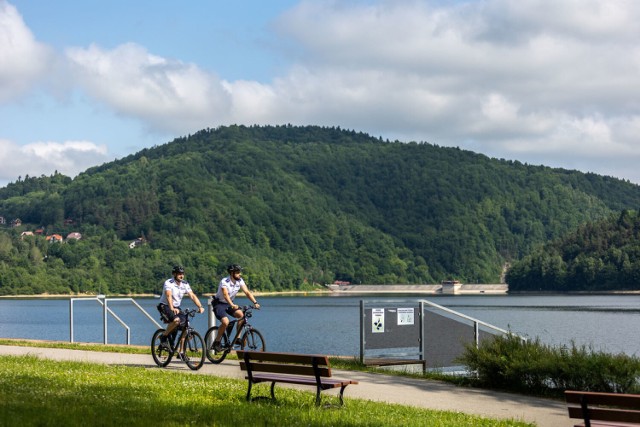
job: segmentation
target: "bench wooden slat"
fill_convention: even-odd
[[[633,411],[622,409],[592,407],[588,406],[589,418],[592,420],[608,421],[619,422],[636,423],[640,424],[640,411]],[[584,418],[582,407],[576,406],[574,407],[569,407],[568,410],[570,418],[576,418],[580,419]]]
[[[590,426],[591,427],[637,427],[638,425],[639,424],[633,423],[625,423],[601,421],[591,421]],[[585,423],[583,422],[578,424],[574,425],[574,427],[585,427]]]
[[[252,363],[251,368],[252,372],[266,372],[286,374],[315,376],[315,370],[313,366],[308,366],[296,364],[280,364],[266,363],[260,362],[262,363]],[[321,377],[331,377],[331,369],[324,367],[319,367],[318,372]],[[245,361],[240,361],[240,365],[241,369],[246,371],[247,367]]]
[[[253,376],[253,382],[270,382],[274,381],[294,384],[311,385],[318,385],[313,377],[298,377],[267,374],[258,374]],[[324,379],[321,384],[321,389],[327,389],[341,387],[344,385],[357,384],[358,382],[354,380],[340,379]],[[244,378],[248,380],[248,377]]]
[[[565,395],[565,399],[567,403],[580,404],[582,397],[586,398],[589,404],[598,405],[620,406],[623,407],[635,408],[640,410],[640,395],[616,393],[583,392],[566,390]]]
[[[597,421],[591,421],[590,426],[591,427],[636,427],[639,425],[635,423],[621,423],[617,422]],[[585,427],[585,423],[583,422],[578,424],[574,425],[574,427]]]
[[[254,383],[271,382],[271,398],[275,400],[274,385],[279,382],[283,383],[316,386],[316,405],[320,405],[320,391],[340,387],[339,401],[343,405],[343,391],[349,384],[359,384],[354,380],[333,378],[328,357],[324,355],[311,355],[291,353],[259,352],[238,350],[237,353],[241,370],[246,371],[248,383],[247,400],[251,402],[251,390]]]
[[[251,361],[279,362],[282,363],[289,363],[312,364],[315,359],[319,366],[329,366],[329,361],[328,356],[320,355],[288,353],[268,352],[251,352]],[[237,353],[239,359],[243,359],[245,351],[238,350]]]
[[[565,396],[569,417],[586,420],[585,414],[591,422],[592,426],[607,426],[640,425],[640,395],[613,393],[583,392],[567,390]],[[587,414],[584,413],[583,405],[585,407]]]

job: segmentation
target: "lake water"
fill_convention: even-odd
[[[355,356],[359,355],[359,308],[361,300],[366,300],[369,307],[377,301],[412,301],[427,300],[501,328],[529,338],[538,337],[545,343],[563,345],[573,342],[607,352],[640,355],[640,342],[637,335],[640,328],[640,295],[586,295],[582,296],[554,295],[487,295],[425,296],[391,295],[379,296],[362,295],[358,296],[263,296],[259,299],[263,310],[255,311],[251,323],[264,334],[268,350]],[[0,299],[0,337],[70,341],[70,299],[12,299]],[[74,342],[103,342],[102,307],[96,300],[74,301]],[[110,301],[108,305],[131,329],[131,344],[147,345],[157,327],[129,301]],[[108,327],[108,343],[126,344],[126,331],[119,323],[109,316]],[[157,298],[135,298],[137,302],[158,322]],[[209,322],[206,313],[195,317],[193,324],[204,337]],[[248,300],[238,297],[238,304],[247,304]],[[187,299],[183,307],[193,307],[192,302]]]

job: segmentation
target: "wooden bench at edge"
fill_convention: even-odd
[[[573,391],[567,390],[565,396],[568,408],[569,417],[574,418],[583,419],[584,423],[576,424],[576,427],[590,427],[640,426],[640,395],[632,394],[587,392]]]
[[[253,383],[271,382],[271,399],[275,400],[274,388],[276,383],[283,383],[316,386],[316,405],[320,405],[321,397],[321,391],[334,388],[340,387],[340,404],[343,405],[343,391],[349,384],[359,384],[354,380],[333,378],[328,356],[290,353],[260,352],[238,350],[237,353],[241,369],[247,372],[246,378],[248,382],[247,400],[252,401],[251,392]]]

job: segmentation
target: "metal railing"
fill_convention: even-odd
[[[70,309],[69,313],[70,325],[70,342],[74,343],[74,301],[96,301],[103,306],[103,343],[108,345],[108,316],[109,314],[125,328],[126,332],[126,341],[127,345],[130,345],[131,339],[130,327],[108,307],[108,301],[130,301],[152,322],[159,328],[163,327],[149,315],[144,308],[139,305],[133,298],[107,298],[103,295],[98,295],[97,297],[91,298],[70,298]]]

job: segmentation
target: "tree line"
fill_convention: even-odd
[[[625,210],[604,220],[584,224],[576,230],[538,248],[514,264],[506,276],[512,290],[571,292],[586,291],[640,290],[640,216],[638,211]]]
[[[471,283],[497,283],[505,263],[517,260],[544,242],[561,236],[586,222],[608,217],[612,212],[640,205],[640,187],[618,179],[491,158],[468,151],[421,142],[384,141],[360,132],[324,127],[277,126],[233,126],[207,129],[90,169],[72,179],[62,175],[27,177],[0,189],[0,216],[22,219],[22,227],[0,229],[0,294],[91,292],[130,293],[155,292],[174,264],[184,264],[197,292],[211,292],[229,262],[246,265],[248,281],[258,290],[307,289],[339,279],[357,284],[433,283],[452,278]],[[83,239],[58,245],[37,236],[25,238],[20,233],[40,227],[51,233],[81,232]],[[128,248],[133,239],[142,239],[146,244]]]

